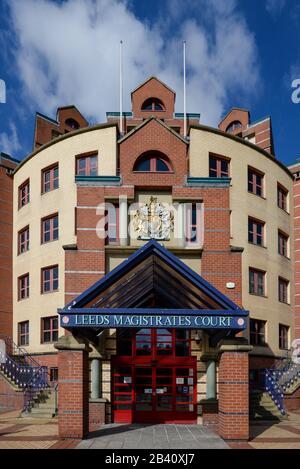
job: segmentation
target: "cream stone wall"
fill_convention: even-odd
[[[244,251],[242,256],[243,300],[244,307],[250,310],[251,318],[267,320],[267,340],[269,347],[256,347],[254,353],[287,355],[278,348],[278,328],[279,323],[290,326],[290,335],[293,336],[293,254],[292,250],[293,242],[292,217],[292,206],[293,180],[278,164],[263,154],[251,147],[227,137],[204,129],[191,129],[189,154],[190,162],[190,177],[209,177],[209,153],[213,153],[230,158],[230,175],[232,179],[230,192],[232,245],[243,247]],[[249,266],[266,271],[266,299],[249,294]],[[266,247],[258,247],[248,243],[248,215],[265,222],[265,230]],[[248,192],[248,165],[264,173],[265,191],[265,198],[261,198]],[[290,305],[281,304],[278,300],[278,276],[280,276],[290,281]],[[289,242],[291,258],[287,259],[278,254],[278,228],[290,236]],[[289,215],[277,206],[277,182],[289,190]]]
[[[69,136],[41,150],[23,164],[16,173],[14,177],[14,228],[13,251],[14,273],[13,277],[14,319],[14,339],[17,343],[17,326],[20,321],[30,320],[30,343],[27,351],[38,353],[42,353],[54,350],[52,345],[41,344],[40,318],[56,315],[57,307],[64,307],[64,253],[63,246],[76,243],[75,226],[76,191],[75,176],[75,155],[94,151],[98,151],[98,175],[116,175],[116,127],[90,130]],[[41,218],[59,212],[59,240],[41,245]],[[53,293],[41,294],[41,267],[59,264],[59,290]],[[57,162],[59,163],[59,188],[46,194],[41,195],[41,170]],[[17,301],[17,281],[18,277],[29,272],[30,276],[30,298],[21,301]],[[28,225],[30,229],[30,251],[17,256],[17,241],[18,231]],[[18,187],[30,177],[30,203],[18,210]]]

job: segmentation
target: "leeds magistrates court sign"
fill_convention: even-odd
[[[227,329],[238,329],[242,330],[246,328],[246,318],[241,316],[226,315],[206,314],[197,315],[195,314],[179,315],[139,314],[71,314],[61,314],[61,326],[65,328],[84,328],[88,327],[99,328],[154,328],[161,327],[170,328]]]

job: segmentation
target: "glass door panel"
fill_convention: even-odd
[[[135,378],[135,400],[136,398],[135,407],[135,411],[152,412],[153,410],[154,391],[153,388],[153,369],[149,367],[136,367]]]
[[[154,385],[156,397],[155,404],[155,411],[160,412],[171,412],[173,409],[173,368],[170,367],[158,368],[155,371],[155,387]]]

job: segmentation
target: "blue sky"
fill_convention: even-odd
[[[141,0],[0,0],[0,78],[7,83],[7,103],[0,105],[0,149],[22,160],[32,149],[35,111],[39,111],[54,118],[57,106],[75,104],[92,123],[105,121],[105,111],[118,110],[118,54],[119,40],[124,39],[124,106],[130,111],[130,91],[150,75],[155,74],[177,91],[176,112],[182,112],[182,40],[187,40],[188,86],[188,112],[201,112],[201,123],[215,126],[231,106],[250,108],[253,121],[268,115],[272,116],[276,156],[288,165],[300,156],[300,105],[292,103],[292,81],[300,77],[300,4],[297,0]]]

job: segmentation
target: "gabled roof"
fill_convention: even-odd
[[[145,126],[151,121],[153,120],[164,127],[164,128],[170,132],[176,137],[182,141],[183,143],[188,144],[188,142],[175,131],[161,120],[154,116],[151,116],[146,119],[139,125],[135,127],[121,138],[118,141],[118,143],[121,143],[135,133]]]
[[[248,113],[249,119],[250,117],[250,111],[247,109],[236,107],[232,107],[221,120],[219,123],[220,126],[224,121],[230,114],[231,113],[234,111],[240,111]]]
[[[175,91],[172,89],[167,85],[159,79],[158,78],[154,76],[151,76],[147,79],[137,87],[131,92],[131,95],[151,80],[154,79],[157,81],[166,88],[170,91],[175,95],[176,95]]]
[[[147,299],[149,294],[153,295],[153,293],[159,297],[163,307],[171,306],[177,308],[224,310],[229,310],[234,315],[240,315],[243,310],[232,301],[155,240],[151,240],[139,249],[127,259],[67,305],[60,312],[70,312],[74,309],[89,307],[94,308],[139,308]]]

